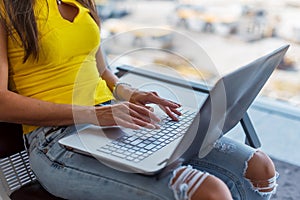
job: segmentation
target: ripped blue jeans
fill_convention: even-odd
[[[168,187],[170,179],[172,178],[172,173],[159,180],[154,176],[147,176],[136,174],[122,172],[109,167],[103,164],[93,157],[84,155],[70,151],[58,144],[59,139],[68,135],[77,133],[78,127],[72,126],[66,127],[41,127],[25,136],[29,144],[30,164],[37,178],[46,190],[55,195],[67,199],[84,199],[95,200],[100,199],[123,200],[166,200],[175,199],[172,189]],[[218,177],[226,183],[231,192],[233,199],[240,200],[270,199],[271,193],[262,193],[254,189],[250,181],[244,177],[247,162],[253,155],[256,150],[250,147],[227,138],[223,137],[215,144],[215,148],[205,157],[201,159],[197,157],[190,160],[187,164],[195,168]],[[88,126],[83,125],[81,128]]]

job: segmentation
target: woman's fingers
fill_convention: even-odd
[[[116,125],[123,127],[137,130],[141,128],[142,127],[138,125],[129,121],[125,120],[124,120],[121,118],[115,118],[114,120],[116,121]]]
[[[157,128],[155,127],[157,126],[144,122],[143,121],[133,117],[129,120],[124,120],[123,118],[117,117],[115,119],[117,125],[127,128],[138,130],[139,129],[142,127],[145,127],[151,129]]]
[[[175,114],[174,116],[174,111],[173,110],[171,111],[172,110],[168,107],[165,107],[161,106],[161,108],[172,120],[177,121],[179,120],[177,116]],[[182,114],[178,111],[179,114],[175,113],[178,115],[180,115]]]
[[[150,129],[158,128],[157,124],[155,123],[159,122],[159,118],[152,112],[146,108],[136,105],[129,103],[122,103],[124,104],[114,106],[112,114],[117,124],[124,127],[133,128],[129,125],[131,127],[128,127],[128,123],[138,125],[138,127],[134,126],[132,127],[135,129],[137,129],[141,127],[152,128]],[[123,122],[126,121],[126,123]]]
[[[121,103],[102,107],[97,115],[100,125],[117,125],[122,126],[127,128],[138,129],[141,127],[151,128],[149,129],[159,128],[157,123],[160,122],[160,118],[156,116],[154,112],[148,107],[144,104],[140,105],[128,102],[124,102],[126,103]],[[150,92],[146,94],[145,102],[158,104],[171,119],[175,121],[179,121],[178,120],[177,116],[182,114],[177,110],[180,106],[180,105],[171,101],[161,98],[154,92]]]
[[[133,96],[135,97],[130,100],[135,104],[140,105],[147,108],[146,104],[153,103],[159,105],[162,110],[164,110],[167,115],[173,120],[178,120],[177,116],[181,116],[181,112],[177,110],[177,109],[181,107],[181,105],[175,102],[162,98],[155,92],[150,92],[136,91]]]
[[[176,109],[170,108],[171,111],[177,115],[180,116],[182,115],[182,113]]]
[[[150,92],[148,96],[148,100],[150,103],[154,103],[165,107],[170,107],[172,109],[181,107],[181,105],[172,101],[159,97],[156,92]]]
[[[158,104],[163,111],[173,120],[178,121],[178,117],[176,117],[181,115],[181,112],[177,110],[177,109],[181,107],[181,105],[172,101],[164,99],[160,97],[154,92],[153,92],[151,97],[149,99],[154,103]],[[176,115],[173,114],[175,113]]]
[[[152,112],[152,111],[145,107],[136,105],[134,104],[129,104],[130,110],[131,112],[132,110],[132,114],[136,114],[134,115],[139,118],[141,117],[141,119],[145,119],[147,121],[148,118],[149,121],[148,122],[159,122],[160,120],[160,118],[155,115],[156,114]]]

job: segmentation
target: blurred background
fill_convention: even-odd
[[[103,45],[110,59],[122,52],[127,48],[137,47],[151,43],[152,46],[173,50],[179,50],[186,53],[191,50],[187,45],[187,41],[181,38],[182,34],[195,40],[204,50],[212,60],[219,74],[227,73],[234,69],[246,64],[254,59],[267,53],[284,44],[290,44],[291,46],[284,60],[277,69],[264,89],[262,95],[300,107],[300,69],[299,65],[300,59],[300,23],[300,2],[293,0],[225,0],[208,0],[204,1],[190,0],[165,1],[121,0],[97,0],[97,8],[102,21],[102,38],[111,40]],[[188,65],[181,60],[173,58],[153,55],[153,62],[173,66],[184,75],[195,80],[199,80]],[[136,66],[138,62],[143,62],[140,55],[124,56],[120,62]],[[202,76],[208,81],[216,75],[206,66],[196,66],[202,69]],[[197,57],[197,52],[191,52],[186,58],[193,63]],[[148,28],[150,27],[160,28],[160,31],[137,31],[136,29]],[[112,41],[112,36],[127,32],[127,36],[119,36],[119,41]],[[188,48],[185,52],[184,45]]]

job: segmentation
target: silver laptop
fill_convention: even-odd
[[[92,125],[88,127],[78,125],[78,133],[61,139],[59,143],[69,149],[78,152],[93,156],[103,163],[119,170],[136,173],[151,174],[162,174],[173,166],[189,160],[194,156],[198,156],[202,157],[208,154],[212,148],[213,143],[237,124],[241,119],[274,70],[282,60],[290,45],[286,45],[221,78],[204,98],[198,102],[197,109],[183,106],[182,110],[183,114],[180,118],[179,122],[175,122],[166,117],[162,117],[161,128],[157,130],[142,129],[138,130],[127,129],[120,127],[100,127]]]

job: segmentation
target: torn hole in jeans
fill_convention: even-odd
[[[187,166],[183,166],[175,170],[171,179],[170,178],[169,186],[173,191],[175,199],[178,200],[190,200],[193,195],[197,190],[209,174],[207,173],[202,172],[192,168],[193,167],[189,165]],[[181,173],[177,178],[175,181],[176,176],[179,171],[181,171]]]

